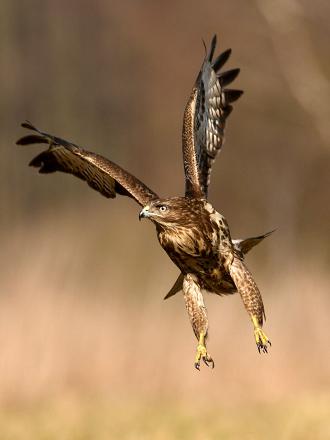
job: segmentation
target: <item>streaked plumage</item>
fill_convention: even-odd
[[[234,251],[237,256],[243,261],[245,255],[255,246],[260,243],[263,239],[269,236],[274,231],[270,231],[270,232],[256,237],[252,237],[245,239],[232,239],[232,243],[234,247]],[[221,292],[212,292],[220,295],[223,294],[232,294],[238,291],[231,277],[227,274],[225,274],[225,278],[221,281],[222,283]],[[167,299],[179,292],[183,289],[183,284],[184,276],[181,272],[174,284],[170,290],[163,299]]]
[[[212,166],[224,142],[224,131],[227,118],[232,110],[232,103],[241,96],[242,91],[225,88],[238,76],[239,68],[223,72],[221,70],[231,54],[231,50],[226,50],[213,61],[216,40],[214,36],[209,52],[205,58],[185,109],[184,116],[182,138],[183,159],[185,176],[185,197],[161,198],[143,183],[118,165],[101,156],[83,149],[69,142],[41,131],[28,122],[21,124],[25,128],[30,129],[33,133],[25,136],[17,141],[18,145],[46,143],[49,147],[34,158],[29,164],[44,174],[60,171],[71,174],[87,182],[89,186],[108,198],[114,198],[117,194],[129,196],[143,207],[139,218],[147,217],[156,225],[157,235],[161,245],[182,273],[166,297],[167,298],[182,290],[189,317],[198,342],[195,365],[199,370],[201,358],[208,365],[215,365],[206,348],[206,341],[208,333],[208,320],[202,290],[221,295],[239,292],[253,323],[258,349],[266,352],[268,340],[262,330],[264,314],[264,307],[259,290],[244,262],[244,255],[270,233],[243,240],[232,240],[227,220],[207,201],[207,196]]]

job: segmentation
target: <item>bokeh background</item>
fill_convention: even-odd
[[[2,0],[0,6],[1,215],[0,346],[0,439],[169,439],[266,439],[330,439],[330,308],[329,275],[330,163],[329,2],[300,0],[216,0],[175,2],[83,0]],[[40,147],[16,147],[13,142],[24,133],[18,124],[27,118],[43,129],[107,156],[135,174],[158,193],[165,196],[182,194],[184,186],[181,153],[181,128],[184,105],[204,56],[202,37],[208,43],[215,32],[219,38],[218,50],[234,49],[228,67],[241,67],[241,73],[234,86],[245,90],[228,122],[226,144],[214,168],[209,200],[227,217],[234,237],[247,237],[277,228],[277,232],[252,252],[247,261],[263,293],[267,316],[265,329],[274,344],[268,356],[259,356],[254,345],[252,328],[239,297],[206,297],[210,321],[209,349],[216,362],[216,369],[198,372],[193,369],[195,342],[180,294],[164,303],[163,298],[179,273],[158,244],[151,222],[137,222],[139,207],[124,196],[109,201],[87,187],[83,182],[66,175],[41,176],[26,165]]]

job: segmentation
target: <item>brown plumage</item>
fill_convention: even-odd
[[[195,365],[199,370],[201,358],[207,365],[215,365],[206,348],[206,341],[208,333],[208,320],[202,290],[221,295],[239,292],[253,323],[256,342],[259,350],[266,351],[268,340],[261,328],[263,324],[264,308],[260,293],[251,275],[244,262],[244,255],[270,233],[243,240],[232,240],[228,224],[225,218],[213,208],[207,200],[207,195],[212,165],[224,142],[224,131],[227,118],[232,110],[232,103],[241,96],[242,91],[225,88],[238,76],[239,68],[224,72],[220,71],[232,52],[228,49],[212,61],[217,40],[214,36],[209,52],[205,58],[185,109],[183,122],[182,143],[185,178],[185,196],[162,199],[139,180],[116,164],[101,156],[83,149],[74,144],[41,131],[28,122],[22,123],[23,127],[32,130],[33,134],[26,135],[17,141],[17,145],[24,145],[44,143],[49,146],[30,162],[31,166],[38,168],[40,173],[45,174],[59,171],[71,174],[87,182],[89,186],[108,198],[114,198],[117,194],[129,196],[143,207],[139,218],[147,217],[156,225],[157,235],[161,245],[181,272],[179,277],[166,298],[173,295],[182,289],[187,311],[198,342]]]
[[[21,127],[29,129],[37,133],[20,138],[16,143],[19,145],[24,145],[40,143],[48,144],[49,148],[37,155],[28,165],[38,168],[40,174],[47,174],[59,171],[71,174],[87,182],[89,186],[108,198],[115,198],[117,194],[131,196],[142,206],[159,197],[143,183],[135,177],[113,162],[97,154],[83,149],[72,143],[55,136],[45,133],[39,130],[29,122],[24,122]]]
[[[245,255],[255,246],[260,243],[263,239],[269,236],[273,231],[267,233],[256,237],[252,237],[244,239],[233,239],[232,242],[234,249],[235,254],[243,261]],[[225,279],[222,280],[222,290],[219,292],[213,292],[219,294],[232,294],[237,292],[236,286],[233,282],[232,278],[226,274]],[[182,290],[183,288],[184,275],[181,272],[174,284],[170,290],[163,299],[167,299],[171,297]]]

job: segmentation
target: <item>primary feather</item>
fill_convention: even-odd
[[[25,121],[21,126],[31,130],[39,134],[28,135],[21,138],[16,142],[19,145],[24,145],[44,143],[48,145],[48,149],[43,151],[31,160],[29,165],[38,168],[40,174],[47,174],[59,171],[71,174],[87,182],[89,186],[108,198],[114,198],[117,194],[131,196],[142,206],[159,196],[138,179],[113,162],[98,154],[83,149],[72,143],[55,136],[42,132],[30,123]]]
[[[212,166],[224,142],[224,132],[227,118],[232,110],[231,103],[237,100],[242,94],[241,90],[225,89],[238,75],[240,69],[235,69],[224,72],[219,71],[228,59],[231,53],[230,48],[218,56],[213,63],[212,59],[216,46],[216,36],[214,36],[209,52],[205,58],[185,109],[183,127],[183,156],[186,181],[186,195],[194,197],[207,197],[209,183]]]

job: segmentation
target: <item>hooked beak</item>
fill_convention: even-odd
[[[140,211],[139,216],[139,220],[143,219],[141,218],[146,218],[150,216],[149,210],[149,206],[146,206]]]

